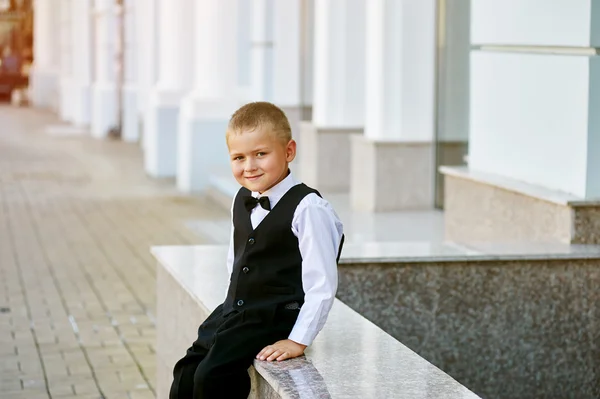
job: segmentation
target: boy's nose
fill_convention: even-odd
[[[245,171],[252,171],[256,170],[256,166],[255,162],[251,161],[247,161],[245,165]]]

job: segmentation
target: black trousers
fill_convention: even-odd
[[[250,380],[248,369],[259,352],[266,346],[287,338],[297,318],[299,311],[286,309],[281,306],[274,306],[256,309],[248,309],[223,315],[223,306],[219,305],[199,327],[197,339],[187,351],[186,355],[176,363],[173,373],[174,377],[169,397],[171,399],[247,399],[250,392]]]

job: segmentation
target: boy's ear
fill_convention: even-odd
[[[288,143],[286,147],[286,160],[289,164],[291,162],[295,159],[296,153],[296,149],[297,145],[295,141],[296,140],[291,139]]]

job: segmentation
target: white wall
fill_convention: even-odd
[[[588,96],[590,81],[590,58],[583,56],[555,56],[535,54],[517,54],[473,51],[471,58],[471,124],[469,166],[476,170],[494,173],[582,196],[586,196],[589,100]]]
[[[596,0],[472,0],[472,43],[477,44],[491,44],[504,45],[508,44],[560,46],[600,46],[600,31],[597,26],[591,26],[594,19],[596,25],[600,24],[600,3]]]
[[[473,44],[482,45],[483,51],[473,51],[471,55],[471,88],[469,166],[474,169],[493,173],[587,198],[600,195],[600,118],[598,108],[600,104],[600,72],[596,58],[581,51],[587,47],[600,45],[600,2],[596,0],[510,0],[498,1],[472,0],[471,35]],[[487,51],[486,45],[504,45],[502,52]],[[552,53],[541,54],[543,47],[551,47]]]

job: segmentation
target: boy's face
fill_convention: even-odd
[[[254,130],[230,134],[227,142],[233,174],[239,184],[252,191],[263,193],[277,184],[286,177],[289,163],[295,158],[296,150],[296,144],[294,140],[290,140],[287,144],[266,129],[259,127]]]

